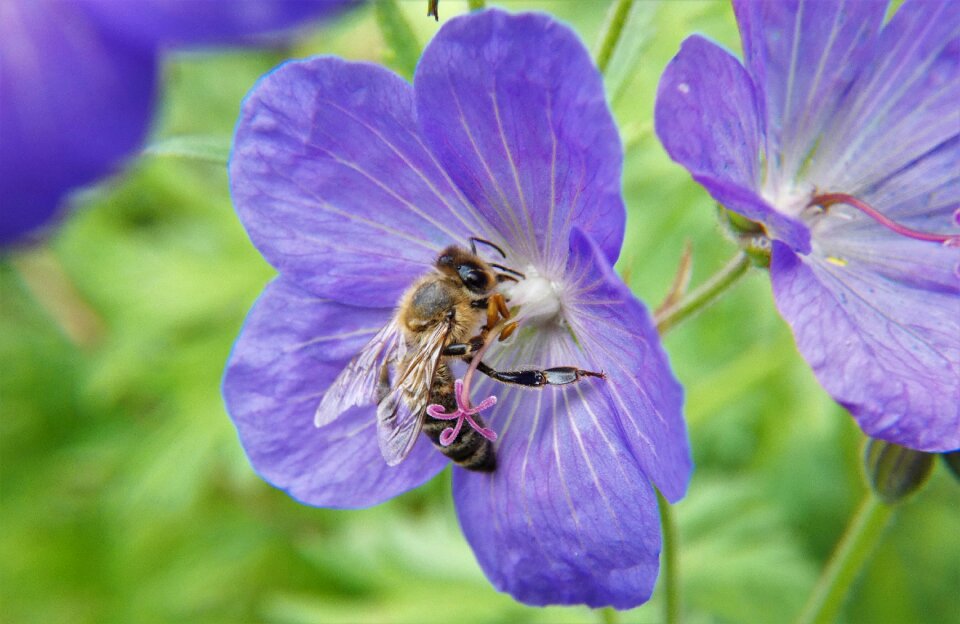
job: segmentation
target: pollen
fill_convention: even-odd
[[[511,308],[517,308],[517,318],[525,326],[541,326],[553,324],[559,315],[562,307],[560,298],[561,284],[542,275],[533,266],[528,266],[523,271],[526,277],[518,282],[501,285],[501,290],[508,300]]]
[[[848,262],[844,259],[839,257],[833,256],[827,256],[825,260],[829,263],[839,267],[843,267],[847,266]]]

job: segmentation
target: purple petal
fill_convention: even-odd
[[[902,225],[921,231],[943,234],[956,231],[952,215],[960,204],[960,135],[955,135],[909,165],[887,176],[862,194],[861,198],[874,208]],[[861,243],[875,250],[883,248],[901,238],[872,219],[857,211],[833,206],[824,221],[816,230],[816,235],[826,247]]]
[[[245,101],[237,128],[230,168],[233,201],[250,236],[264,256],[286,276],[316,294],[359,305],[394,306],[405,288],[432,265],[441,248],[453,242],[465,242],[470,235],[488,235],[415,133],[412,87],[393,73],[372,64],[346,62],[330,57],[286,63],[259,81]]]
[[[651,478],[672,501],[683,496],[692,466],[681,412],[682,390],[670,372],[658,338],[643,307],[613,273],[601,249],[576,228],[571,237],[567,278],[574,283],[564,290],[564,315],[570,327],[550,326],[491,353],[488,360],[498,370],[569,365],[606,372],[607,379],[586,378],[577,383],[531,391],[484,381],[476,385],[475,395],[500,394],[487,419],[498,434],[498,470],[490,476],[455,470],[454,486],[460,522],[484,570],[495,586],[530,604],[570,603],[631,608],[647,600],[657,576],[660,536],[656,503],[650,487]]]
[[[834,250],[829,260],[815,254],[801,258],[779,243],[774,246],[771,275],[778,308],[793,329],[799,350],[811,366],[822,386],[853,414],[866,434],[930,453],[960,448],[960,276],[951,273],[960,257],[958,250],[898,237],[899,248],[892,245],[855,247],[850,245]]]
[[[92,182],[109,172],[140,144],[147,130],[154,90],[155,64],[152,54],[129,46],[102,33],[78,3],[50,0],[10,0],[0,3],[0,174],[0,195],[3,207],[0,219],[0,244],[8,244],[47,222],[70,189]]]
[[[825,129],[824,142],[810,173],[812,181],[825,190],[837,190],[857,195],[865,195],[886,178],[913,167],[960,136],[960,114],[957,103],[960,99],[960,15],[955,2],[924,1],[905,2],[874,42],[870,56],[863,60],[857,79],[831,114],[831,124]],[[922,186],[914,189],[918,197],[941,185],[945,179],[958,177],[958,161],[954,160],[952,170],[941,177],[925,175],[914,181]]]
[[[571,257],[567,275],[578,283],[565,303],[566,313],[571,328],[581,344],[585,361],[577,364],[584,368],[606,371],[607,379],[603,387],[613,413],[617,414],[626,440],[644,472],[671,503],[684,496],[692,468],[692,463],[682,411],[683,391],[672,373],[658,334],[643,304],[635,298],[598,252],[588,237],[575,228],[571,238]]]
[[[231,43],[247,41],[254,35],[273,32],[312,19],[320,19],[336,13],[354,2],[342,0],[77,0],[87,5],[101,23],[133,42],[147,46],[180,44]]]
[[[361,507],[377,504],[425,482],[442,469],[448,462],[424,437],[401,465],[388,468],[377,445],[375,406],[353,408],[320,429],[313,426],[314,414],[324,392],[342,368],[390,318],[391,309],[355,308],[316,298],[282,277],[270,284],[251,311],[228,363],[223,389],[226,402],[252,466],[268,481],[308,505],[335,507]]]
[[[656,132],[671,158],[689,170],[694,179],[704,186],[718,202],[750,219],[765,224],[772,235],[804,253],[809,251],[809,231],[802,223],[777,211],[759,196],[760,180],[760,141],[762,130],[754,88],[745,70],[732,55],[700,36],[692,36],[685,40],[678,55],[670,62],[660,80],[655,109]]]
[[[570,29],[542,14],[511,15],[497,10],[488,10],[447,21],[425,51],[415,75],[418,121],[422,136],[464,194],[497,231],[498,238],[515,253],[535,264],[563,267],[570,227],[574,224],[593,235],[611,262],[617,258],[622,241],[625,212],[621,197],[622,146],[605,99],[602,80],[581,42]]]
[[[766,127],[765,132],[773,187],[797,179],[799,171],[822,136],[823,125],[837,114],[839,101],[855,76],[863,48],[879,30],[886,8],[886,2],[854,0],[819,2],[808,0],[779,0],[772,2],[734,0],[734,8],[740,28],[746,67],[764,101],[760,108],[765,110]]]
[[[492,475],[456,469],[452,480],[459,522],[485,573],[495,587],[530,605],[584,603],[590,606],[634,607],[649,599],[657,574],[660,537],[656,500],[646,475],[623,438],[616,413],[612,411],[602,389],[603,380],[591,379],[573,386],[549,387],[537,391],[478,384],[477,397],[493,391],[500,394],[497,406],[489,413],[488,422],[497,433],[498,467]],[[528,341],[523,348],[490,360],[492,365],[505,370],[525,365],[545,366],[577,364],[578,350],[568,335],[560,332],[550,336],[541,334]]]

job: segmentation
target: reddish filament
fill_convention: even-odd
[[[850,195],[842,193],[827,193],[813,197],[809,205],[822,207],[825,211],[835,204],[845,204],[857,209],[889,229],[897,233],[914,239],[932,242],[937,242],[949,246],[960,246],[960,235],[939,234],[915,230],[893,221],[866,203]]]

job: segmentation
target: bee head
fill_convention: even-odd
[[[496,284],[496,279],[493,272],[486,263],[474,254],[456,246],[451,246],[442,251],[436,262],[436,266],[442,273],[459,279],[462,284],[470,291],[479,294],[488,293]]]

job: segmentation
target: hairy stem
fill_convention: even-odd
[[[671,505],[659,491],[657,491],[658,503],[663,535],[662,560],[662,585],[664,593],[664,620],[666,624],[678,624],[681,620],[679,574],[679,562],[678,533]]]
[[[655,316],[677,303],[687,291],[692,273],[692,246],[689,240],[685,242],[676,274],[667,295],[654,312]]]
[[[73,344],[82,348],[92,348],[102,339],[104,332],[104,323],[98,314],[83,298],[77,290],[56,255],[48,247],[40,246],[11,255],[11,262],[27,290]]]
[[[600,39],[600,45],[596,57],[596,65],[601,73],[605,72],[616,48],[634,0],[616,0],[608,15],[607,21]]]
[[[488,335],[486,342],[482,346],[476,353],[469,364],[468,369],[463,379],[463,396],[467,404],[470,405],[470,398],[471,383],[479,364],[489,347],[494,341],[493,336],[495,335],[492,330]]]
[[[894,511],[894,507],[884,503],[870,491],[851,521],[814,587],[800,615],[796,620],[797,624],[818,624],[834,621],[842,606],[850,588],[878,542]]]
[[[739,252],[723,268],[704,283],[675,303],[660,310],[655,314],[654,320],[659,333],[663,334],[710,303],[718,296],[735,283],[745,274],[752,263],[751,259],[745,252]]]

